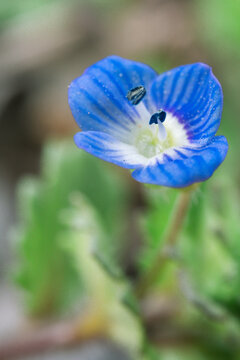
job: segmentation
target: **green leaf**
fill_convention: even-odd
[[[179,237],[178,244],[180,255],[186,266],[191,269],[192,274],[198,283],[199,289],[203,280],[204,272],[199,270],[200,267],[202,267],[206,258],[206,252],[208,251],[205,244],[207,223],[206,222],[206,207],[207,187],[207,183],[203,183],[192,193],[192,200],[188,212],[185,223],[180,236]]]
[[[88,310],[93,312],[95,317],[100,317],[105,327],[106,334],[112,339],[123,346],[134,358],[138,358],[143,340],[143,331],[140,319],[136,312],[130,307],[128,300],[126,305],[126,298],[132,300],[129,302],[133,303],[133,294],[131,294],[128,282],[124,277],[117,279],[112,278],[96,260],[91,251],[102,235],[98,215],[81,194],[76,193],[70,203],[70,207],[62,213],[62,218],[66,225],[65,231],[62,235],[62,245],[66,251],[72,258],[76,268],[81,277],[85,291],[84,295]],[[67,237],[68,242],[64,241]]]
[[[44,149],[42,159],[42,170],[40,178],[24,178],[19,185],[19,226],[16,234],[21,262],[17,277],[20,284],[26,291],[28,308],[34,315],[47,315],[68,308],[82,290],[78,275],[72,265],[71,260],[66,255],[59,243],[59,238],[63,228],[63,224],[59,214],[69,205],[69,199],[74,192],[81,192],[98,214],[98,219],[102,235],[95,244],[94,252],[98,258],[102,258],[106,267],[118,277],[121,272],[118,264],[124,244],[123,235],[126,227],[128,202],[131,198],[126,183],[119,173],[105,163],[76,148],[74,144],[66,141],[49,143]]]

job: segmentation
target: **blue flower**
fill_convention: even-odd
[[[132,176],[139,182],[180,188],[208,179],[223,161],[228,151],[228,144],[225,136],[215,136],[220,123],[223,103],[223,96],[220,84],[213,74],[210,67],[201,63],[197,63],[178,67],[159,75],[147,65],[121,58],[117,56],[110,56],[89,67],[81,76],[73,81],[69,88],[69,104],[74,117],[82,131],[76,134],[74,138],[76,145],[80,148],[106,161],[111,162],[125,168],[133,169]]]

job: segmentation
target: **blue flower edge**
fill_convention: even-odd
[[[133,169],[132,177],[139,182],[170,187],[179,188],[186,187],[196,182],[201,182],[207,180],[214,172],[224,160],[228,151],[228,142],[224,136],[214,136],[209,143],[202,147],[187,147],[183,149],[186,155],[182,159],[180,155],[175,159],[166,157],[164,162],[159,162],[159,158],[155,158],[149,161],[148,165],[144,165],[143,158],[140,154],[135,154],[132,147],[119,141],[107,134],[99,132],[90,131],[88,132],[79,132],[74,137],[74,141],[78,147],[95,156],[101,159],[124,168]],[[180,154],[182,151],[175,149]]]
[[[137,181],[148,184],[160,185],[168,187],[179,188],[183,188],[192,185],[193,183],[202,182],[211,177],[214,172],[224,160],[228,151],[228,144],[227,139],[223,136],[215,136],[206,146],[199,148],[193,148],[189,150],[189,154],[187,158],[167,161],[163,163],[159,163],[157,159],[152,163],[146,166],[135,169],[132,173],[132,177]]]

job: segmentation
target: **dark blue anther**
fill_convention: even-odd
[[[131,105],[137,105],[142,100],[146,93],[146,89],[142,86],[139,86],[134,88],[130,90],[129,90],[126,96],[128,100],[133,104]]]
[[[158,111],[152,115],[150,119],[149,124],[150,125],[154,123],[154,124],[158,124],[158,120],[162,122],[163,123],[165,121],[166,117],[166,112],[164,110],[160,110]]]

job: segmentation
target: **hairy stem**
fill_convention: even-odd
[[[188,188],[188,190],[181,191],[175,211],[173,215],[169,230],[167,234],[164,242],[167,247],[171,248],[176,244],[178,236],[182,228],[183,223],[186,216],[187,212],[190,202],[192,190]],[[161,252],[157,254],[155,259],[151,267],[147,273],[142,277],[136,287],[135,294],[136,292],[137,297],[142,297],[147,291],[155,281],[159,274],[162,269],[169,258]]]

